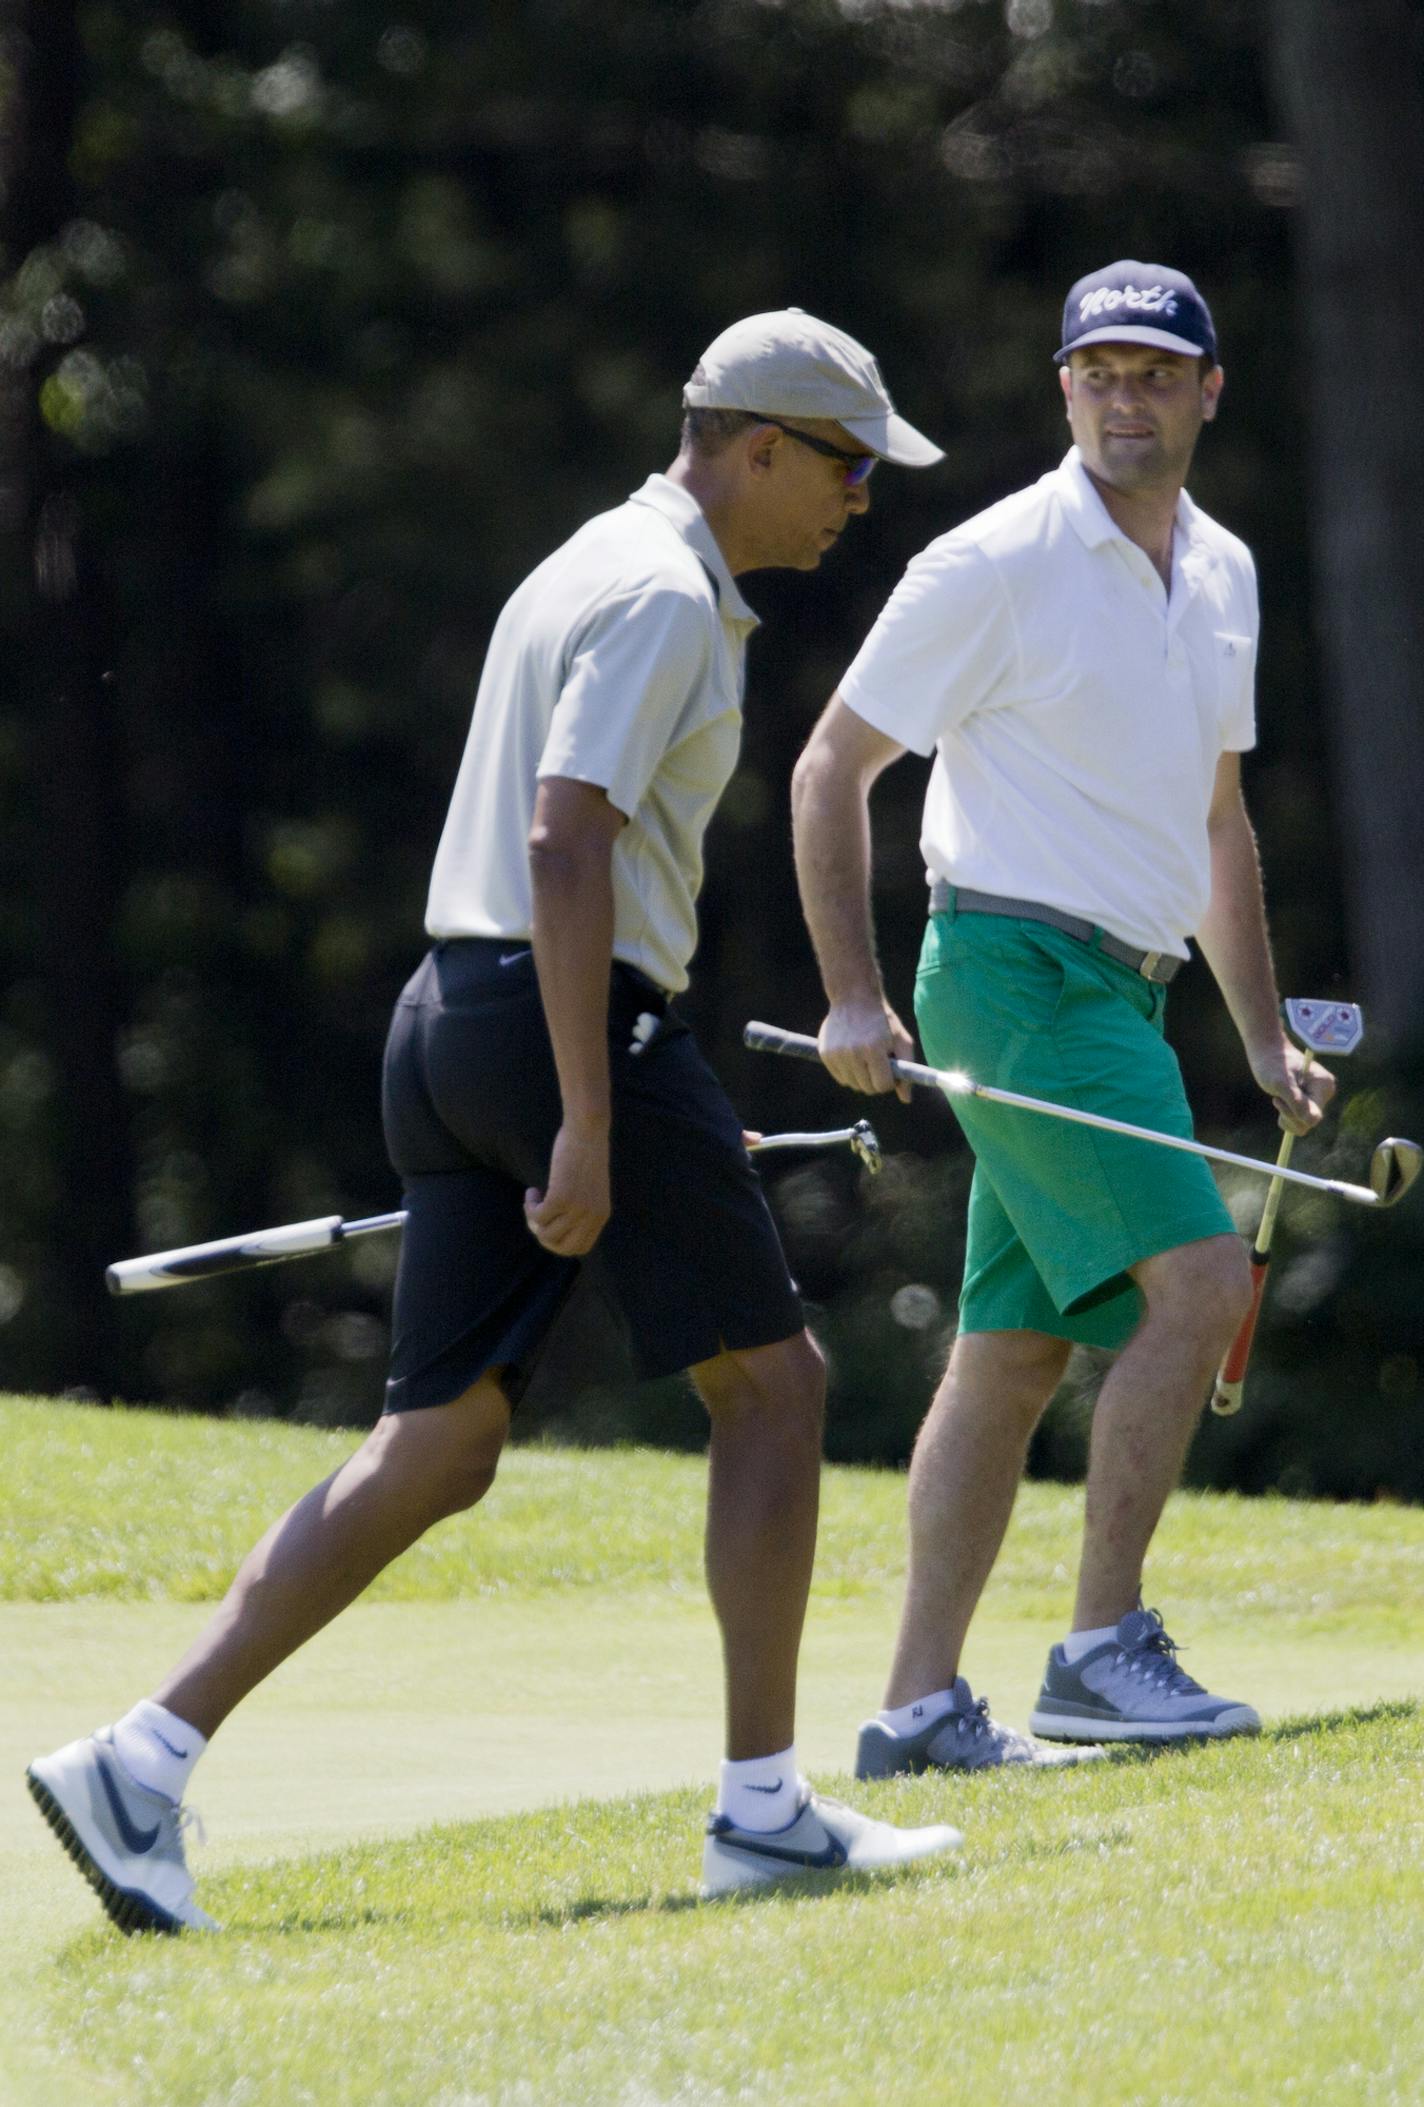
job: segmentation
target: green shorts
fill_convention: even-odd
[[[1028,1329],[1102,1348],[1122,1345],[1140,1321],[1142,1298],[1126,1267],[1182,1243],[1234,1232],[1231,1220],[1204,1159],[1007,1106],[957,1098],[951,1102],[977,1159],[969,1203],[966,1259],[959,1318],[961,1332]],[[1166,990],[1079,940],[1035,920],[948,911],[930,917],[916,982],[915,1011],[926,1057],[936,1067],[964,1069],[976,1080],[1190,1138],[1192,1125],[1178,1062],[1163,1036]]]

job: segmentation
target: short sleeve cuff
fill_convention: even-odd
[[[838,692],[841,700],[858,717],[872,728],[891,738],[899,745],[925,758],[933,755],[937,742],[933,736],[925,744],[922,733],[910,730],[898,721],[898,713],[883,697],[868,693],[852,671],[839,684]]]

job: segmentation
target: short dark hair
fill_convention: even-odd
[[[762,421],[753,413],[732,409],[685,406],[681,430],[681,443],[683,450],[703,458],[711,458],[725,450],[739,434]]]

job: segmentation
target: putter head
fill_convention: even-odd
[[[1373,1153],[1369,1173],[1369,1184],[1380,1206],[1387,1207],[1397,1204],[1417,1178],[1424,1163],[1424,1149],[1412,1141],[1390,1136],[1379,1143]]]
[[[871,1175],[879,1174],[883,1165],[883,1156],[878,1139],[870,1123],[865,1120],[857,1121],[851,1131],[850,1144],[853,1151]]]
[[[1316,1053],[1350,1054],[1355,1050],[1363,1035],[1364,1027],[1361,1009],[1357,1004],[1290,997],[1283,1005],[1289,1029],[1301,1045]]]

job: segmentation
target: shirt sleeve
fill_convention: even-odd
[[[691,593],[651,584],[602,602],[576,638],[538,769],[539,778],[568,777],[601,787],[617,810],[629,818],[638,809],[664,755],[685,731],[688,712],[711,672],[712,636],[707,611]]]
[[[1222,735],[1223,751],[1246,752],[1254,748],[1257,740],[1255,694],[1260,625],[1258,590],[1254,562],[1244,550],[1245,563],[1239,589],[1243,612],[1243,629],[1246,646],[1235,679],[1229,684],[1227,706],[1223,716]]]
[[[1011,672],[1017,657],[1016,632],[1008,595],[992,564],[976,544],[947,537],[913,559],[841,683],[840,696],[863,720],[911,750],[928,757],[939,738],[987,700]]]

